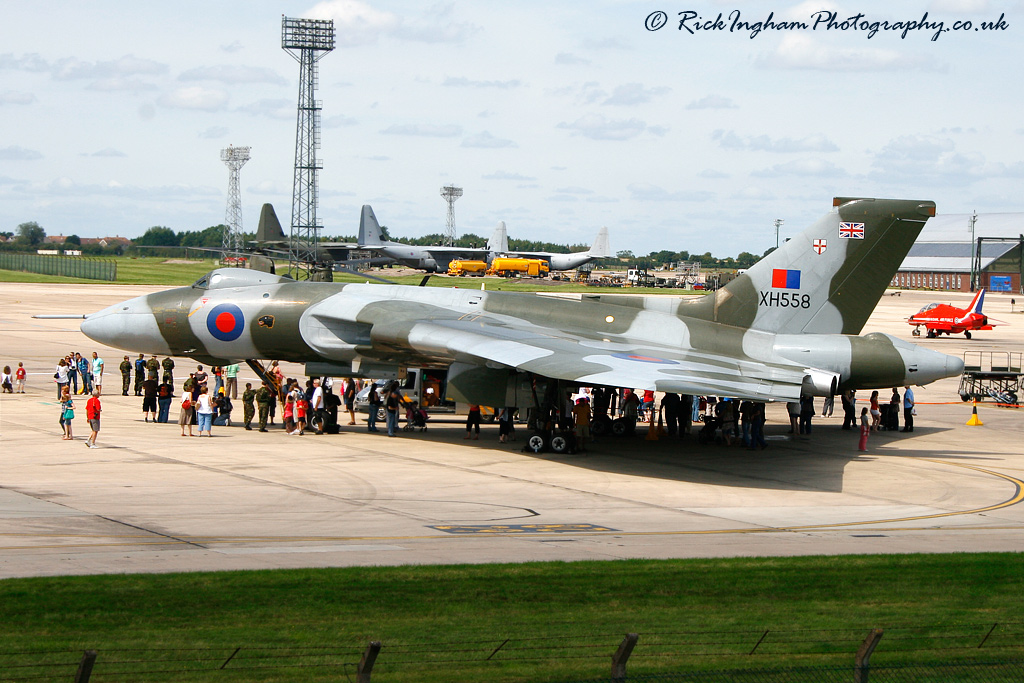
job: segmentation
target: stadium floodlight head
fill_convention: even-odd
[[[332,20],[320,20],[297,18],[289,18],[282,16],[282,48],[286,50],[308,50],[321,51],[325,53],[333,50],[335,46],[335,31]]]

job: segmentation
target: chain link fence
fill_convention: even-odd
[[[13,253],[0,253],[0,269],[6,270],[115,282],[117,275],[117,265],[116,260],[85,257],[68,257],[56,255],[23,254]]]

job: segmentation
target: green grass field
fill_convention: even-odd
[[[612,653],[627,631],[641,634],[629,666],[630,674],[784,666],[851,665],[855,651],[871,627],[887,629],[872,664],[1020,658],[1024,626],[1020,611],[1024,589],[1024,558],[1019,554],[948,554],[436,566],[15,579],[0,581],[0,672],[13,662],[71,661],[87,647],[100,652],[94,677],[121,672],[117,680],[320,681],[354,678],[353,667],[371,639],[384,643],[373,677],[381,681],[566,681],[607,677]],[[1000,624],[980,651],[976,645],[996,622]],[[141,671],[175,671],[163,677],[141,675]],[[222,671],[217,668],[238,648],[242,648]],[[54,652],[14,657],[9,653]]]

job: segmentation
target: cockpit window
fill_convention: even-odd
[[[193,288],[206,289],[209,287],[209,280],[211,275],[212,274],[208,273],[195,282],[192,286]]]
[[[935,308],[940,305],[937,303],[932,303],[920,309],[919,313],[923,313],[931,310]]]

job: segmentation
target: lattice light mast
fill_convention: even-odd
[[[240,191],[240,169],[250,158],[251,147],[238,147],[230,146],[221,151],[221,159],[227,166],[229,170],[229,181],[225,220],[225,227],[222,240],[222,249],[225,254],[239,254],[242,250],[242,232],[243,218]]]
[[[335,31],[332,20],[317,20],[282,17],[282,48],[300,63],[300,70],[291,227],[291,243],[289,251],[289,273],[297,279],[310,279],[319,263],[318,244],[321,223],[317,217],[318,193],[318,174],[321,166],[315,153],[320,146],[320,119],[321,103],[315,99],[318,77],[317,62],[335,47]]]
[[[440,194],[446,201],[448,205],[445,238],[445,246],[453,246],[457,237],[456,233],[454,211],[454,202],[463,195],[463,189],[452,185],[441,187]]]

